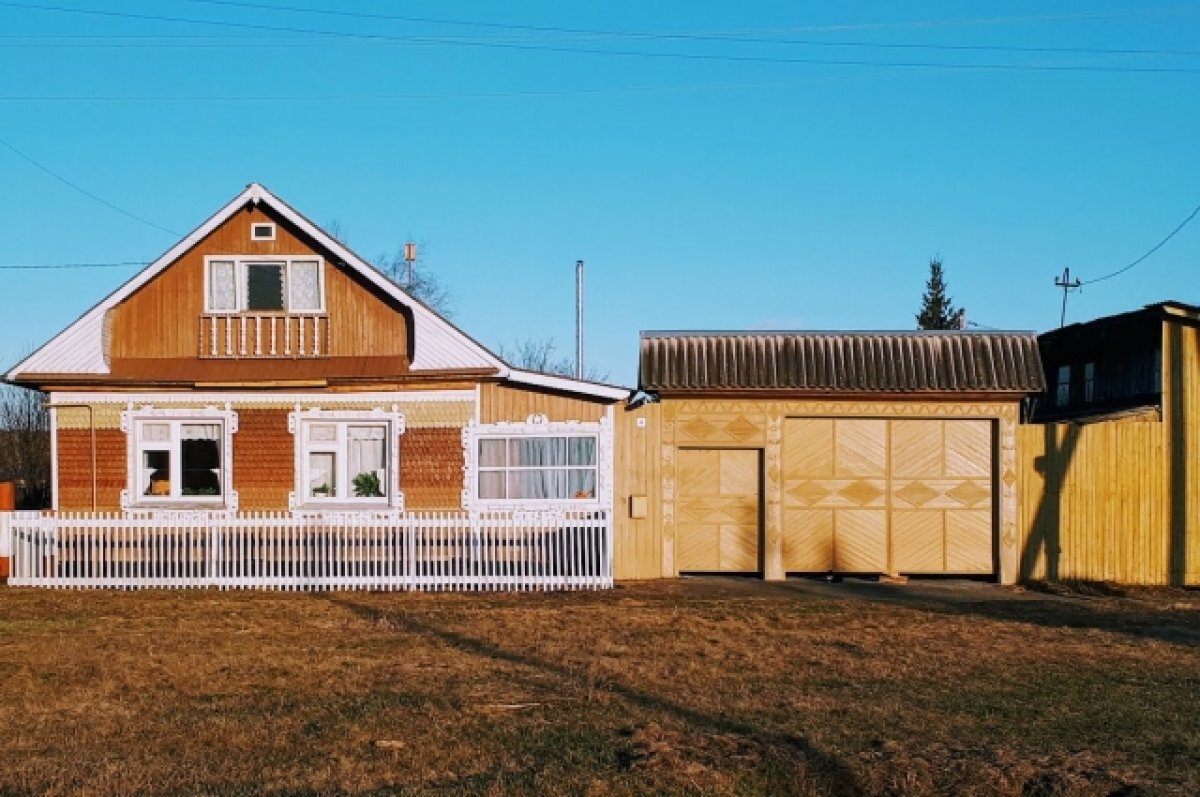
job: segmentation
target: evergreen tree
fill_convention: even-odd
[[[947,330],[960,328],[962,315],[966,311],[953,307],[951,298],[946,295],[946,285],[943,272],[943,265],[940,259],[935,257],[929,262],[930,274],[922,300],[921,311],[915,316],[919,330]]]

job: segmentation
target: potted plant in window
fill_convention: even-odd
[[[314,497],[328,497],[331,493],[331,487],[327,482],[319,485],[312,487],[311,492]]]
[[[375,472],[370,471],[366,471],[358,474],[354,477],[353,482],[354,489],[356,497],[382,497],[381,483],[379,477]]]

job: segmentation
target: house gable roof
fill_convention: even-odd
[[[454,370],[490,368],[503,373],[509,369],[501,360],[452,324],[394,284],[359,256],[261,185],[252,183],[212,216],[127,282],[88,311],[66,329],[9,371],[5,378],[18,381],[22,374],[104,375],[111,372],[106,357],[107,331],[104,324],[106,313],[162,272],[248,203],[265,203],[381,291],[410,308],[414,319],[416,344],[411,366],[413,370]]]
[[[820,394],[1029,394],[1045,389],[1036,336],[1032,332],[741,332],[642,332],[639,388],[645,391],[784,391]]]
[[[181,258],[248,203],[262,204],[271,208],[373,286],[412,312],[414,349],[409,371],[480,371],[520,383],[615,400],[627,397],[629,390],[563,377],[553,377],[513,368],[446,319],[395,284],[365,260],[263,186],[253,182],[229,202],[154,261],[5,374],[6,381],[21,382],[31,375],[49,375],[81,378],[112,375],[108,354],[109,312]]]

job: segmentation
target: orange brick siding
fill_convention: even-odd
[[[245,510],[287,510],[289,493],[294,490],[294,435],[288,431],[288,411],[280,409],[239,409],[238,414],[238,432],[233,435],[233,485],[239,496],[239,508]]]
[[[85,429],[60,429],[57,434],[58,442],[58,508],[67,511],[84,511],[92,509],[91,431]],[[125,433],[119,430],[97,429],[95,433],[96,457],[96,509],[102,511],[120,511],[120,492],[127,487],[127,453]]]
[[[289,495],[295,488],[294,463],[294,435],[288,431],[286,409],[238,409],[238,431],[233,436],[233,487],[239,494],[239,509],[287,511]],[[460,510],[464,460],[460,428],[411,428],[398,437],[400,488],[405,496],[405,508],[413,510]],[[59,507],[72,512],[92,509],[90,435],[88,430],[60,429],[58,433]],[[96,433],[97,491],[96,510],[120,511],[120,492],[127,487],[127,461],[126,434],[120,430],[98,429]]]
[[[429,510],[461,510],[464,457],[462,446],[461,430],[456,428],[416,428],[407,430],[400,438],[400,487],[404,494],[406,509],[414,511]]]

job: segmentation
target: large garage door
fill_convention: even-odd
[[[783,444],[783,503],[784,569],[790,572],[874,572],[988,574],[993,573],[993,448],[990,420],[916,420],[803,418],[787,420]]]
[[[678,491],[675,552],[677,569],[681,572],[758,572],[760,568],[760,510],[761,458],[758,450],[680,449],[677,460]]]

